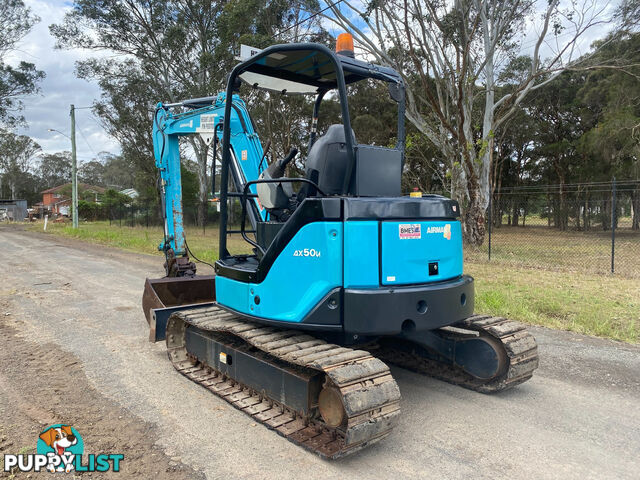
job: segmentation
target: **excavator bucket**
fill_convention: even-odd
[[[165,337],[166,324],[170,315],[175,312],[213,304],[215,300],[215,275],[191,277],[167,277],[156,279],[146,278],[142,300],[142,307],[150,329],[149,340],[152,342],[163,341]]]

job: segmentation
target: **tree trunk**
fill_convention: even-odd
[[[582,230],[581,229],[581,215],[582,217],[581,208],[581,204],[579,194],[578,192],[577,196],[575,209],[576,207],[576,213],[575,218],[576,216],[576,226],[578,231]]]
[[[602,224],[602,231],[608,231],[610,227],[611,221],[610,213],[611,209],[611,200],[607,198],[604,198],[602,204],[601,218]]]
[[[632,230],[640,230],[640,188],[636,188],[631,194],[631,206],[632,226]]]
[[[566,195],[564,191],[564,186],[562,182],[561,184],[559,197],[560,205],[560,228],[563,232],[567,229],[568,223],[568,214],[566,204]]]
[[[197,215],[196,222],[198,226],[202,226],[205,224],[208,205],[208,188],[209,188],[207,172],[207,167],[208,147],[202,142],[198,142],[199,144],[197,149],[193,146],[196,151],[196,155],[198,166],[198,179],[199,189]]]
[[[565,231],[568,225],[568,209],[566,203],[565,180],[564,176],[559,175],[560,179],[560,185],[558,199],[558,223],[557,225],[560,230]]]
[[[486,233],[485,216],[485,212],[486,208],[482,206],[479,196],[474,196],[465,211],[463,220],[464,238],[467,243],[471,245],[478,246],[482,245]]]
[[[498,229],[502,224],[502,213],[503,211],[501,203],[502,201],[501,189],[502,181],[502,173],[504,162],[500,160],[499,164],[500,163],[497,175],[497,185],[495,186],[495,190],[496,194],[493,200],[492,206],[493,208],[492,216],[493,224]]]
[[[585,231],[589,231],[591,226],[590,221],[591,220],[590,213],[590,204],[588,194],[585,196],[584,209],[584,214],[583,223]]]

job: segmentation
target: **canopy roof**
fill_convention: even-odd
[[[338,69],[342,70],[346,84],[353,83],[368,78],[373,78],[394,83],[402,83],[401,77],[395,70],[337,54],[322,45],[306,43],[308,44],[294,44],[276,45],[268,48],[236,67],[239,71],[239,77],[245,82],[257,88],[289,94],[312,94],[325,90],[331,90],[338,87]]]

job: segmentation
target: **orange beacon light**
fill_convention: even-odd
[[[354,44],[352,35],[349,33],[342,33],[338,35],[336,42],[336,53],[339,55],[346,56],[354,58]]]

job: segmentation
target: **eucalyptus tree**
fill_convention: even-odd
[[[77,70],[80,77],[97,80],[103,91],[102,100],[94,106],[95,112],[100,116],[109,132],[120,141],[124,154],[130,156],[145,174],[142,178],[149,179],[154,177],[151,131],[154,103],[160,100],[174,102],[189,96],[202,96],[216,90],[224,75],[215,62],[215,51],[219,44],[215,29],[215,22],[224,6],[223,1],[174,0],[120,0],[109,2],[97,0],[76,0],[62,23],[49,27],[60,48],[81,48],[96,52],[96,56],[78,63]],[[197,161],[200,187],[199,198],[203,207],[207,203],[207,147],[199,138],[193,137],[190,142]],[[153,192],[153,183],[147,181],[147,188]]]
[[[66,152],[48,153],[42,154],[39,159],[39,166],[35,171],[40,178],[43,189],[52,188],[71,181],[72,175],[72,163],[71,152],[65,151]]]
[[[60,48],[81,48],[96,52],[92,58],[78,62],[77,76],[99,83],[103,97],[94,105],[94,111],[102,120],[106,128],[121,144],[123,155],[139,168],[137,186],[144,196],[154,195],[156,174],[153,159],[151,131],[155,101],[175,102],[186,98],[212,95],[224,88],[226,77],[235,62],[240,42],[263,48],[279,38],[288,39],[295,35],[304,35],[308,28],[302,24],[277,35],[286,25],[295,25],[302,11],[289,1],[244,0],[233,2],[221,0],[76,0],[62,23],[49,27]],[[196,160],[199,187],[200,215],[202,220],[207,206],[209,147],[196,136],[187,139],[191,148],[184,149],[186,153],[193,152]],[[307,6],[317,5],[316,0],[305,0]]]
[[[41,151],[40,146],[29,137],[24,135],[18,135],[12,132],[4,130],[0,130],[0,196],[9,194],[11,199],[16,199],[28,192],[32,193],[35,188],[32,181],[33,177],[32,173],[36,155]]]
[[[359,46],[379,62],[393,67],[402,73],[407,86],[407,119],[432,142],[449,161],[452,195],[460,200],[464,209],[463,227],[466,240],[473,245],[482,244],[485,233],[484,218],[490,195],[490,174],[495,135],[504,126],[530,93],[551,82],[564,70],[575,65],[585,32],[606,21],[606,6],[592,0],[582,0],[561,5],[559,0],[551,0],[543,5],[533,0],[457,0],[450,2],[438,0],[377,0],[366,2],[364,8],[349,0],[332,6],[330,20],[353,32]],[[497,96],[502,71],[514,62],[520,62],[523,55],[529,57],[527,68],[511,81],[514,87],[507,93]]]
[[[40,19],[26,6],[22,0],[1,0],[0,5],[0,123],[8,127],[21,123],[24,119],[19,113],[23,108],[22,99],[26,96],[38,92],[38,82],[44,78],[44,72],[37,70],[33,63],[22,61],[13,66],[7,63],[8,56],[16,51],[18,44]]]
[[[610,64],[610,68],[589,70],[585,76],[584,82],[577,94],[577,100],[583,107],[585,116],[591,117],[591,125],[578,142],[578,149],[584,158],[589,159],[585,169],[594,179],[608,181],[614,176],[621,180],[635,180],[635,186],[626,186],[622,195],[629,195],[632,212],[632,228],[640,231],[640,33],[633,33],[633,29],[610,35],[597,43],[603,44],[593,61],[596,65],[604,63]]]

